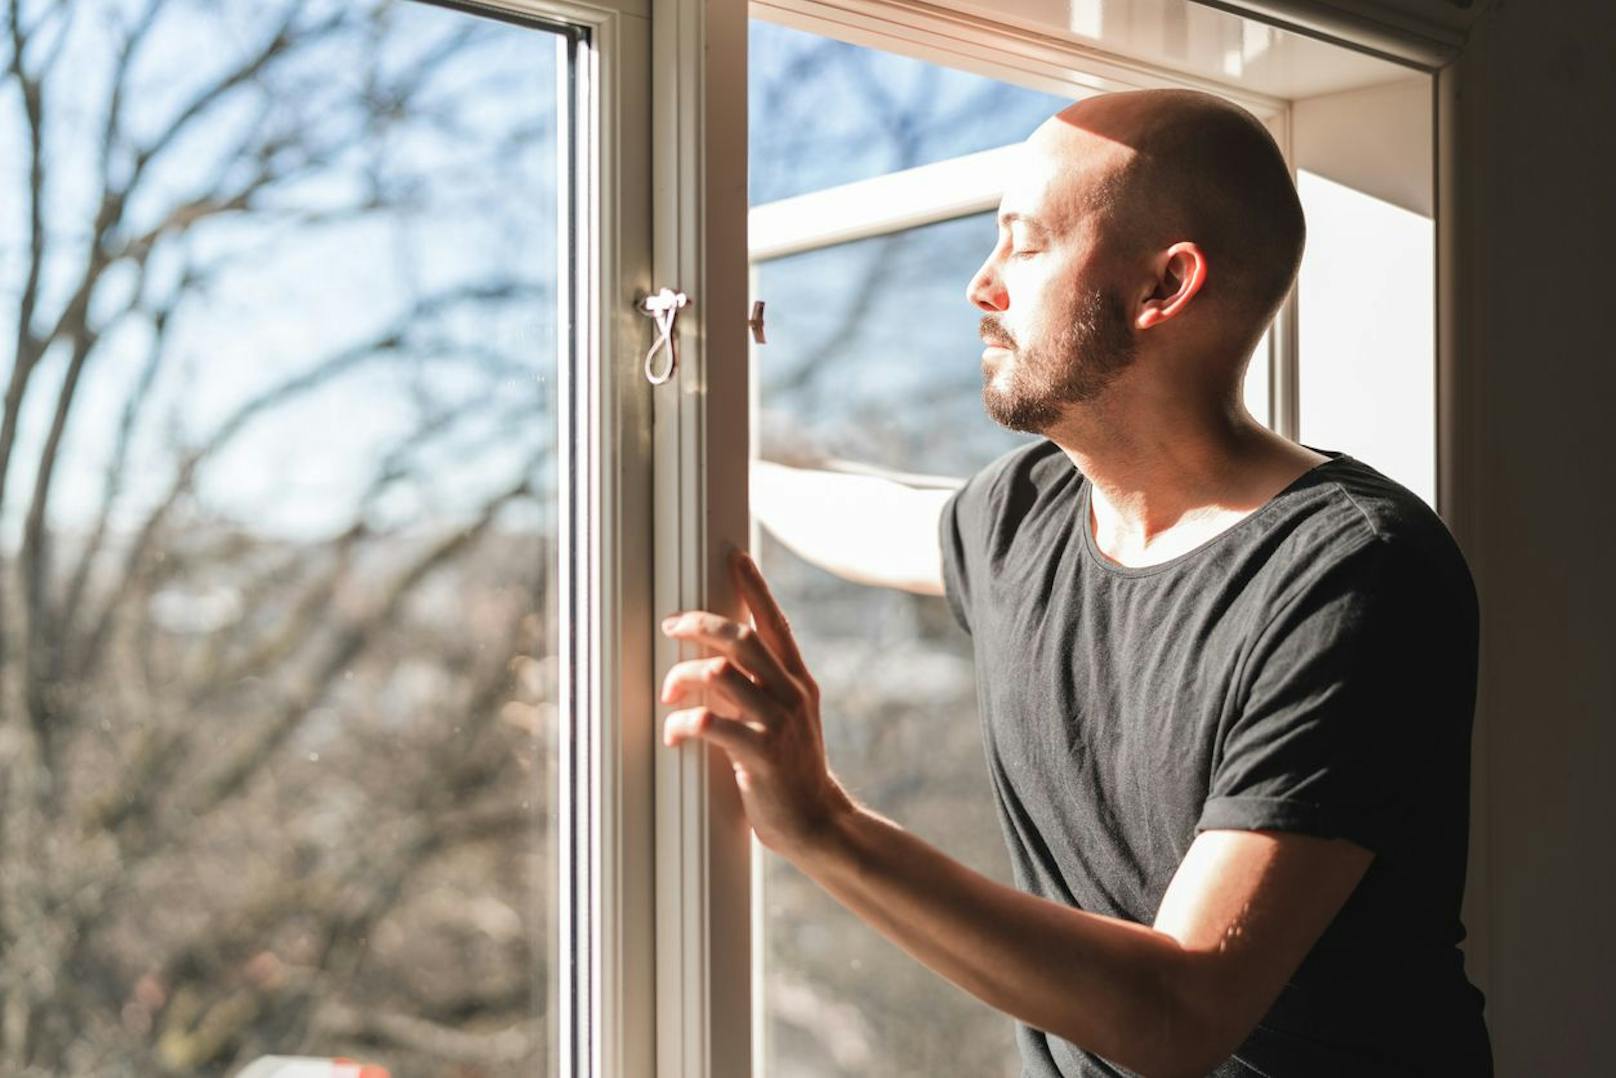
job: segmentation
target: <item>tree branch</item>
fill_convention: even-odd
[[[456,286],[417,301],[414,306],[375,338],[340,351],[241,406],[217,428],[207,441],[184,459],[166,497],[145,520],[125,560],[125,572],[95,620],[77,669],[91,669],[98,661],[117,611],[134,590],[147,554],[169,512],[192,483],[202,463],[217,452],[259,415],[360,365],[406,347],[413,324],[457,304],[467,302],[495,302],[543,292],[539,287],[521,282],[498,282]]]

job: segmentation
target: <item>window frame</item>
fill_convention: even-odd
[[[550,1067],[563,1076],[653,1073],[654,985],[645,957],[653,948],[650,763],[639,747],[650,734],[651,683],[651,455],[643,433],[650,425],[651,387],[638,373],[643,321],[632,300],[647,290],[652,257],[650,83],[651,13],[649,0],[459,0],[448,4],[468,12],[551,24],[573,43],[572,73],[558,72],[566,167],[561,168],[558,401],[558,460],[564,493],[559,520],[558,615],[563,622],[553,841],[559,953],[547,956],[553,1012],[546,1017]]]
[[[652,637],[657,615],[695,607],[738,618],[740,613],[724,565],[727,545],[746,546],[750,516],[746,485],[749,446],[746,307],[747,11],[735,0],[652,0],[652,275],[646,286],[680,289],[692,298],[674,325],[679,368],[653,395],[649,448],[653,463],[652,517],[643,533],[652,538],[653,607],[632,630]],[[664,749],[658,736],[667,712],[652,697],[663,672],[690,652],[656,631],[649,647],[655,668],[637,685],[624,670],[623,694],[646,702],[623,720],[624,735],[644,734],[624,747],[638,773],[654,773],[655,811],[649,830],[654,831],[655,945],[638,954],[639,970],[655,967],[654,998],[634,1003],[635,1012],[654,1006],[656,1076],[743,1075],[751,1065],[751,837],[724,752],[702,740]],[[620,1000],[641,989],[638,981],[617,995]],[[653,1073],[629,1069],[605,1074]]]

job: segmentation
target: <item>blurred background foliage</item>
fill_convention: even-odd
[[[387,1063],[395,1076],[533,1074],[547,1059],[551,938],[550,776],[556,718],[555,525],[556,35],[423,4],[286,0],[11,0],[0,13],[0,339],[6,341],[0,478],[0,1072],[12,1076],[230,1074],[260,1054],[352,1055]]]

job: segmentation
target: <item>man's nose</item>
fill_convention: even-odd
[[[1002,282],[996,272],[991,257],[977,272],[967,286],[966,294],[969,301],[983,310],[992,311],[1002,311],[1008,308],[1008,297]]]

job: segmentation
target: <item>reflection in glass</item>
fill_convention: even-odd
[[[995,240],[991,213],[763,262],[755,268],[758,296],[790,298],[770,307],[769,344],[756,349],[761,455],[789,462],[800,456],[831,455],[908,472],[961,476],[1028,438],[996,427],[982,412],[978,312],[964,299],[965,284]],[[760,564],[790,616],[805,656],[823,690],[825,735],[832,768],[857,797],[956,857],[1009,885],[1012,881],[982,756],[970,642],[954,623],[942,599],[850,584],[799,559],[760,527]],[[888,942],[779,857],[766,851],[763,893],[767,1074],[772,1076],[974,1074],[1017,1074],[1011,1020],[953,986]]]
[[[44,83],[41,170],[6,169],[0,289],[12,400],[0,432],[0,881],[0,1073],[226,1076],[260,1056],[353,1056],[404,1075],[530,1075],[550,1069],[555,886],[551,859],[556,698],[557,83],[567,56],[557,35],[428,5],[240,3],[145,5],[110,1],[68,17],[25,3],[25,76]],[[20,107],[0,116],[0,150],[8,163],[32,162],[35,131]]]
[[[1031,437],[996,426],[982,410],[980,312],[964,295],[969,279],[995,244],[994,213],[984,213],[766,261],[756,267],[757,296],[777,299],[768,309],[769,343],[757,350],[761,414],[758,421],[763,456],[785,459],[798,441],[831,455],[905,471],[960,477]]]
[[[1016,142],[1072,100],[968,73],[753,19],[749,35],[749,205],[756,205]]]

